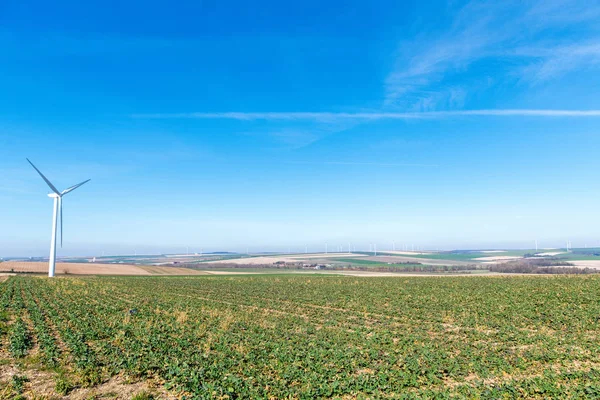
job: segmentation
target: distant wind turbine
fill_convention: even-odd
[[[60,213],[60,229],[61,249],[63,242],[63,222],[62,201],[62,197],[68,193],[76,189],[91,180],[89,179],[70,187],[60,192],[58,190],[42,173],[28,158],[27,160],[38,173],[50,188],[54,192],[47,195],[54,199],[53,216],[53,220],[51,242],[49,262],[49,269],[48,276],[53,278],[55,273],[56,253],[56,240],[59,211]]]

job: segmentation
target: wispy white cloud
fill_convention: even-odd
[[[216,112],[212,113],[202,112],[161,114],[136,114],[131,117],[150,119],[216,119],[244,121],[281,121],[281,126],[260,132],[287,146],[298,148],[310,145],[329,135],[340,132],[358,124],[370,121],[424,119],[485,116],[492,117],[562,117],[579,118],[600,116],[600,110],[504,109],[463,110],[473,93],[510,81],[533,85],[579,69],[600,67],[600,25],[595,24],[600,17],[600,3],[575,0],[546,0],[542,2],[517,0],[495,1],[466,0],[466,2],[450,1],[448,7],[450,24],[432,31],[429,26],[411,38],[399,43],[394,65],[384,82],[384,94],[381,107],[371,112]],[[494,71],[471,74],[476,63],[493,60]],[[311,121],[312,127],[301,126],[301,121]]]
[[[473,116],[486,116],[509,117],[517,116],[528,117],[600,117],[600,110],[568,110],[546,109],[483,109],[479,110],[463,110],[416,112],[374,112],[370,113],[360,112],[356,113],[312,112],[225,112],[205,113],[201,112],[189,113],[157,114],[133,114],[132,118],[153,119],[220,119],[246,121],[257,120],[297,121],[308,120],[322,122],[333,122],[345,120],[365,121],[392,120],[447,118]]]
[[[490,58],[507,69],[507,77],[514,75],[509,71],[514,64],[524,65],[520,79],[533,83],[581,68],[600,65],[598,54],[600,38],[597,22],[600,17],[600,3],[574,0],[549,0],[541,2],[526,2],[514,0],[484,2],[473,0],[452,12],[453,22],[446,28],[434,33],[421,33],[417,38],[400,43],[395,66],[385,81],[385,107],[399,106],[405,109],[421,110],[444,109],[452,108],[451,100],[458,88],[463,90],[463,99],[469,92],[481,85],[475,78],[461,79],[461,87],[448,83],[454,75],[466,72],[473,64]],[[562,37],[572,38],[572,42],[552,42],[553,34],[563,32],[568,29],[578,31],[577,35],[558,35]],[[584,46],[579,45],[582,36],[588,39],[589,44]]]
[[[535,83],[551,79],[573,70],[588,69],[600,66],[600,39],[599,41],[583,44],[575,44],[558,47],[558,46],[542,48],[531,48],[519,49],[533,61],[519,72],[522,78],[528,81]]]
[[[292,148],[301,148],[309,145],[319,140],[324,133],[320,131],[314,131],[302,129],[285,129],[279,129],[268,133],[272,138],[286,146]]]
[[[225,113],[224,119],[244,121],[253,121],[260,120],[272,122],[257,129],[241,132],[243,135],[259,137],[261,138],[268,137],[276,143],[277,148],[298,149],[309,146],[331,135],[334,135],[352,128],[361,122],[360,120],[355,120],[347,118],[341,118],[313,115],[313,118],[287,118],[283,116],[279,118],[273,113],[266,113],[265,118],[256,118],[259,116],[249,115],[245,115],[245,113]],[[218,113],[214,115],[197,117],[174,117],[177,118],[219,119]],[[153,115],[149,118],[155,118],[157,115]]]

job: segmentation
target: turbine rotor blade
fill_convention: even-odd
[[[76,189],[86,183],[90,181],[92,179],[89,179],[80,183],[70,187],[64,190],[60,193],[61,196],[66,194]]]
[[[60,193],[56,188],[42,173],[27,157],[26,159],[31,165],[38,173],[47,184],[52,190],[54,193],[60,196]]]

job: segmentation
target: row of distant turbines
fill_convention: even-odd
[[[386,253],[391,251],[396,252],[430,252],[443,251],[439,248],[426,248],[419,246],[404,244],[401,246],[396,246],[396,242],[389,242],[391,246],[378,250],[378,243],[369,243],[368,252],[377,255],[377,252],[382,253]],[[347,245],[339,245],[333,246],[328,243],[324,244],[323,250],[325,254],[342,253],[350,253],[357,252],[356,246],[348,241]],[[303,249],[288,247],[286,254],[303,254],[315,253],[314,248],[309,250],[309,246],[305,245]],[[190,252],[190,247],[188,246],[185,254],[188,256],[200,256],[204,255],[203,249],[201,247],[199,252]],[[540,248],[538,240],[535,240],[535,251],[553,249],[551,248]],[[247,247],[244,252],[239,252],[239,254],[262,254],[265,252],[252,253]],[[572,251],[573,247],[570,240],[566,242],[566,247],[567,251]],[[360,249],[359,247],[358,252],[367,252],[366,248]],[[136,251],[134,255],[138,255]],[[587,245],[583,246],[587,248]]]

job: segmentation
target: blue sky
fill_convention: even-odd
[[[432,248],[532,247],[536,237],[544,247],[561,246],[570,238],[574,246],[599,245],[600,156],[600,3],[564,0],[484,2],[439,1],[425,2],[372,1],[236,2],[65,1],[58,3],[8,0],[0,3],[0,222],[0,256],[47,254],[52,206],[45,185],[25,161],[28,156],[61,189],[88,178],[93,181],[65,197],[65,246],[58,255],[183,251],[188,245],[191,250],[303,250],[305,245],[314,251],[351,242],[364,249],[375,241],[382,250],[396,243]]]

